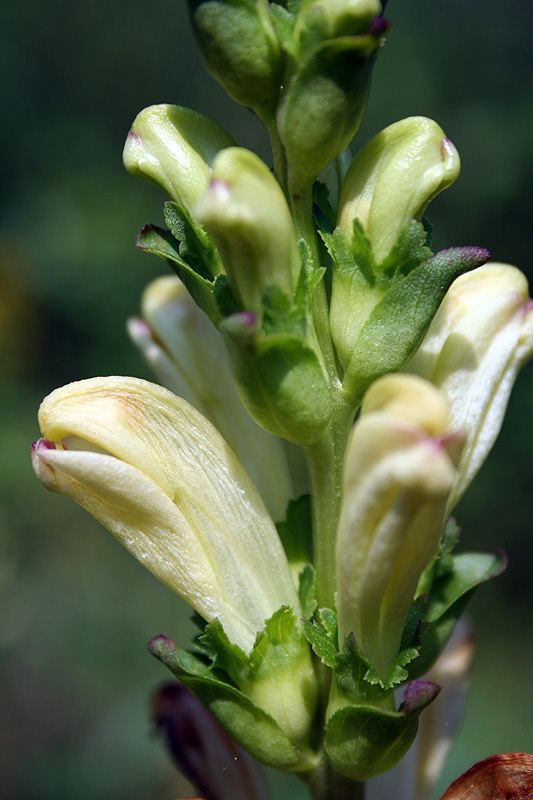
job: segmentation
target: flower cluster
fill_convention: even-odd
[[[472,589],[502,569],[502,556],[452,553],[459,531],[448,517],[487,455],[499,431],[516,373],[533,352],[533,313],[524,276],[513,266],[490,263],[487,251],[470,246],[433,253],[425,208],[460,173],[458,152],[436,122],[417,116],[392,124],[368,142],[346,168],[346,147],[357,129],[365,105],[372,65],[387,29],[378,0],[303,0],[298,9],[251,0],[191,2],[192,21],[208,68],[235,99],[251,107],[267,127],[273,146],[274,172],[211,119],[179,106],[155,105],[139,113],[125,143],[124,162],[129,172],[155,182],[171,197],[165,205],[166,229],[147,224],[138,235],[138,248],[159,255],[176,273],[153,282],[143,295],[141,314],[127,323],[131,337],[166,388],[134,378],[110,377],[80,381],[51,392],[38,411],[42,437],[31,451],[35,472],[46,488],[72,497],[109,529],[128,550],[197,612],[201,631],[190,653],[159,635],[149,647],[212,712],[242,747],[263,763],[302,775],[315,788],[331,771],[357,783],[392,768],[412,745],[421,711],[438,695],[439,686],[422,678],[443,649]],[[403,702],[397,707],[397,687],[406,684]]]

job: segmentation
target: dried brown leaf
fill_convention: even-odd
[[[522,753],[510,753],[492,756],[476,764],[453,783],[440,800],[533,800],[533,755]]]

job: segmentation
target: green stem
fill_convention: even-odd
[[[317,270],[321,266],[316,232],[313,217],[313,185],[302,181],[288,168],[288,200],[292,215],[297,238],[305,241],[309,250],[313,269]],[[329,327],[329,309],[324,282],[322,280],[315,289],[313,297],[313,318],[316,335],[330,379],[335,385],[340,385],[336,358]]]
[[[324,283],[322,280],[315,289],[313,299],[313,320],[318,349],[322,356],[325,369],[328,374],[333,405],[332,421],[325,438],[305,448],[310,474],[313,520],[313,559],[317,574],[317,599],[320,606],[335,607],[336,578],[335,544],[341,500],[343,465],[347,439],[353,418],[353,405],[347,402],[342,390],[337,361],[329,327],[329,308]],[[317,236],[312,213],[312,185],[301,180],[288,168],[288,197],[297,237],[305,241],[309,249],[313,270],[319,269],[320,265]]]
[[[342,497],[342,481],[344,458],[347,440],[353,418],[353,408],[343,400],[341,394],[337,390],[334,406],[332,422],[326,437],[306,449],[310,475],[313,519],[313,556],[317,577],[317,599],[320,607],[335,608],[336,578],[336,541],[338,522]]]
[[[365,794],[365,784],[355,782],[345,777],[334,771],[325,758],[322,767],[315,771],[312,776],[308,781],[309,789],[313,800],[364,800]]]
[[[269,136],[273,159],[274,174],[278,182],[282,188],[286,196],[288,195],[288,169],[286,156],[284,147],[279,136],[274,118],[268,120],[262,120]]]

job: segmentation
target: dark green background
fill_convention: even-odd
[[[264,134],[249,113],[233,105],[206,74],[194,49],[184,5],[170,0],[87,3],[6,0],[1,36],[2,182],[0,234],[0,372],[2,380],[0,534],[1,666],[0,795],[7,800],[160,800],[185,793],[148,721],[148,696],[167,674],[145,651],[145,641],[161,630],[185,644],[190,631],[186,606],[148,574],[98,525],[66,499],[48,494],[35,480],[29,462],[29,445],[39,434],[35,416],[40,399],[57,385],[82,377],[121,373],[149,377],[123,331],[126,317],[137,312],[139,295],[146,282],[162,272],[160,261],[134,251],[134,234],[145,221],[161,222],[162,195],[156,188],[128,176],[121,166],[121,149],[131,121],[144,105],[171,101],[207,112],[228,128],[238,141],[268,157]],[[414,113],[434,117],[458,147],[464,166],[459,182],[431,205],[437,247],[472,244],[488,246],[494,257],[531,271],[533,96],[532,10],[516,0],[473,3],[469,0],[391,0],[387,12],[395,27],[376,67],[371,99],[359,143],[389,123]],[[457,513],[468,548],[490,549],[501,543],[511,558],[507,574],[479,592],[471,608],[478,630],[478,650],[464,726],[440,787],[475,761],[495,752],[533,749],[532,635],[532,500],[529,471],[532,436],[533,368],[529,367],[519,380],[500,441]],[[299,783],[287,778],[275,783],[276,798],[296,797]]]

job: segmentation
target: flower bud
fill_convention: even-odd
[[[39,412],[39,424],[44,437],[33,446],[32,461],[37,476],[48,489],[66,494],[85,508],[113,534],[152,573],[181,596],[207,621],[218,619],[230,640],[249,653],[266,619],[284,605],[292,607],[298,614],[299,603],[279,536],[253,484],[235,455],[212,425],[188,403],[162,387],[135,378],[111,377],[85,380],[57,389],[42,402]]]
[[[299,41],[300,49],[318,44],[322,41],[342,36],[351,36],[363,33],[368,27],[372,19],[380,15],[382,8],[380,0],[305,0],[301,4],[295,28],[295,36]]]
[[[358,129],[365,109],[374,59],[388,26],[384,20],[378,18],[375,25],[366,32],[356,36],[343,36],[323,41],[297,63],[294,74],[287,78],[277,111],[277,128],[285,149],[289,166],[304,184],[310,184],[349,143]]]
[[[192,22],[202,55],[209,71],[235,101],[255,109],[276,104],[282,80],[281,48],[270,16],[268,4],[257,0],[189,0]]]
[[[197,206],[195,215],[212,235],[216,243],[233,289],[244,309],[257,313],[261,308],[263,291],[271,285],[278,285],[290,298],[294,295],[300,271],[300,260],[290,212],[282,190],[266,165],[253,153],[242,148],[228,148],[217,155],[213,165],[213,178],[207,191]]]
[[[455,479],[462,441],[461,435],[450,433],[445,401],[437,389],[427,382],[414,377],[395,374],[381,378],[367,392],[347,449],[344,476],[344,491],[337,542],[338,612],[340,643],[352,631],[361,650],[376,670],[381,680],[385,679],[399,650],[405,619],[421,574],[437,548],[441,536],[447,499]]]
[[[468,433],[455,485],[450,497],[449,510],[456,504],[486,458],[500,430],[512,387],[520,369],[533,353],[533,305],[528,296],[528,285],[525,276],[512,265],[489,263],[457,278],[450,287],[419,349],[404,369],[429,380],[439,388],[449,404],[451,426],[455,429],[462,428]]]
[[[289,468],[282,442],[267,433],[255,423],[245,410],[235,388],[223,339],[175,276],[164,276],[150,283],[143,293],[141,307],[144,319],[134,318],[128,321],[129,334],[158,378],[166,387],[192,404],[216,427],[234,451],[252,479],[273,519],[277,521],[284,519],[288,503],[292,496]]]
[[[394,245],[402,228],[411,219],[420,220],[429,202],[458,177],[460,166],[459,156],[454,146],[435,122],[423,117],[410,117],[389,126],[371,139],[355,158],[347,173],[342,187],[339,205],[338,226],[351,239],[353,232],[353,223],[357,218],[371,243],[376,263],[382,263]]]
[[[148,107],[138,114],[127,137],[123,153],[123,162],[128,172],[156,183],[179,205],[191,211],[208,186],[211,176],[211,164],[217,152],[221,149],[236,144],[230,134],[213,120],[198,112],[175,105],[161,104]]]

